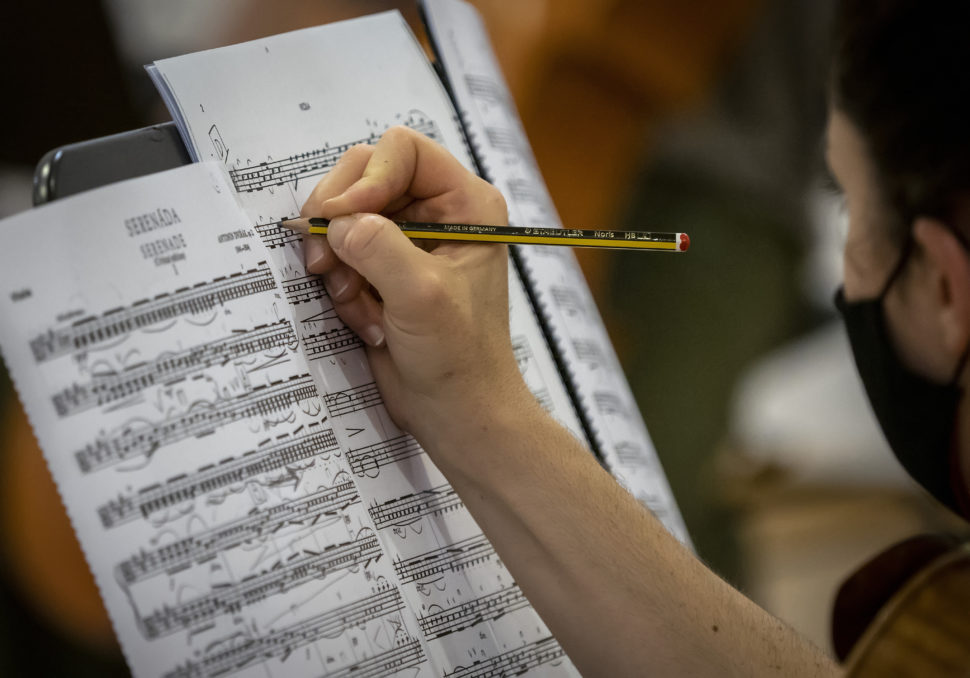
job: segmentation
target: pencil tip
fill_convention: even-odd
[[[279,224],[282,227],[305,234],[309,233],[309,225],[307,219],[299,218],[295,218],[291,219],[285,219],[280,221]]]

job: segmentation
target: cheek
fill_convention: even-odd
[[[865,289],[864,278],[847,253],[843,253],[843,289],[846,301],[855,301],[870,298],[874,295],[866,295],[864,292]]]
[[[847,240],[843,254],[843,281],[845,298],[849,301],[866,300],[878,297],[882,290],[885,283],[886,274],[882,267],[875,265],[871,248],[850,238]]]

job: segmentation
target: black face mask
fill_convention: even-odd
[[[835,302],[844,319],[857,368],[876,416],[893,453],[910,475],[937,499],[958,513],[961,509],[951,478],[956,468],[952,455],[957,407],[962,394],[958,379],[970,350],[965,351],[949,384],[939,384],[909,370],[897,356],[886,323],[883,301],[891,286],[904,267],[913,248],[912,238],[908,238],[898,263],[877,298],[851,302],[845,300],[842,287],[838,290]]]

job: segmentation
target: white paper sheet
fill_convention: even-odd
[[[296,214],[315,183],[347,148],[358,142],[373,143],[389,125],[407,124],[441,143],[468,165],[463,139],[448,97],[415,39],[398,13],[386,13],[155,63],[152,73],[168,101],[177,105],[176,117],[198,159],[214,158],[226,164],[240,200],[271,253],[271,259],[293,305],[297,330],[347,463],[393,568],[415,624],[407,623],[407,634],[417,636],[439,675],[503,675],[525,671],[537,676],[575,675],[575,670],[522,594],[466,509],[417,443],[394,426],[379,399],[360,341],[340,323],[318,279],[305,273],[300,238],[273,223]],[[511,293],[513,336],[522,370],[538,398],[577,433],[579,424],[517,277],[513,277]]]
[[[4,356],[88,560],[133,673],[137,676],[285,675],[315,676],[334,671],[360,671],[375,663],[420,666],[424,656],[418,639],[404,636],[403,602],[364,505],[347,471],[321,399],[297,343],[291,317],[265,248],[241,211],[220,165],[206,163],[109,186],[24,213],[0,223],[6,244],[0,253],[0,305],[5,319],[0,334]]]

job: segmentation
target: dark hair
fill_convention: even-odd
[[[925,215],[948,221],[958,218],[970,189],[970,40],[970,3],[965,0],[841,0],[837,13],[831,88],[834,106],[846,115],[861,132],[876,168],[884,198],[897,217],[897,236],[907,231],[915,217]],[[952,224],[967,233],[967,224]]]

